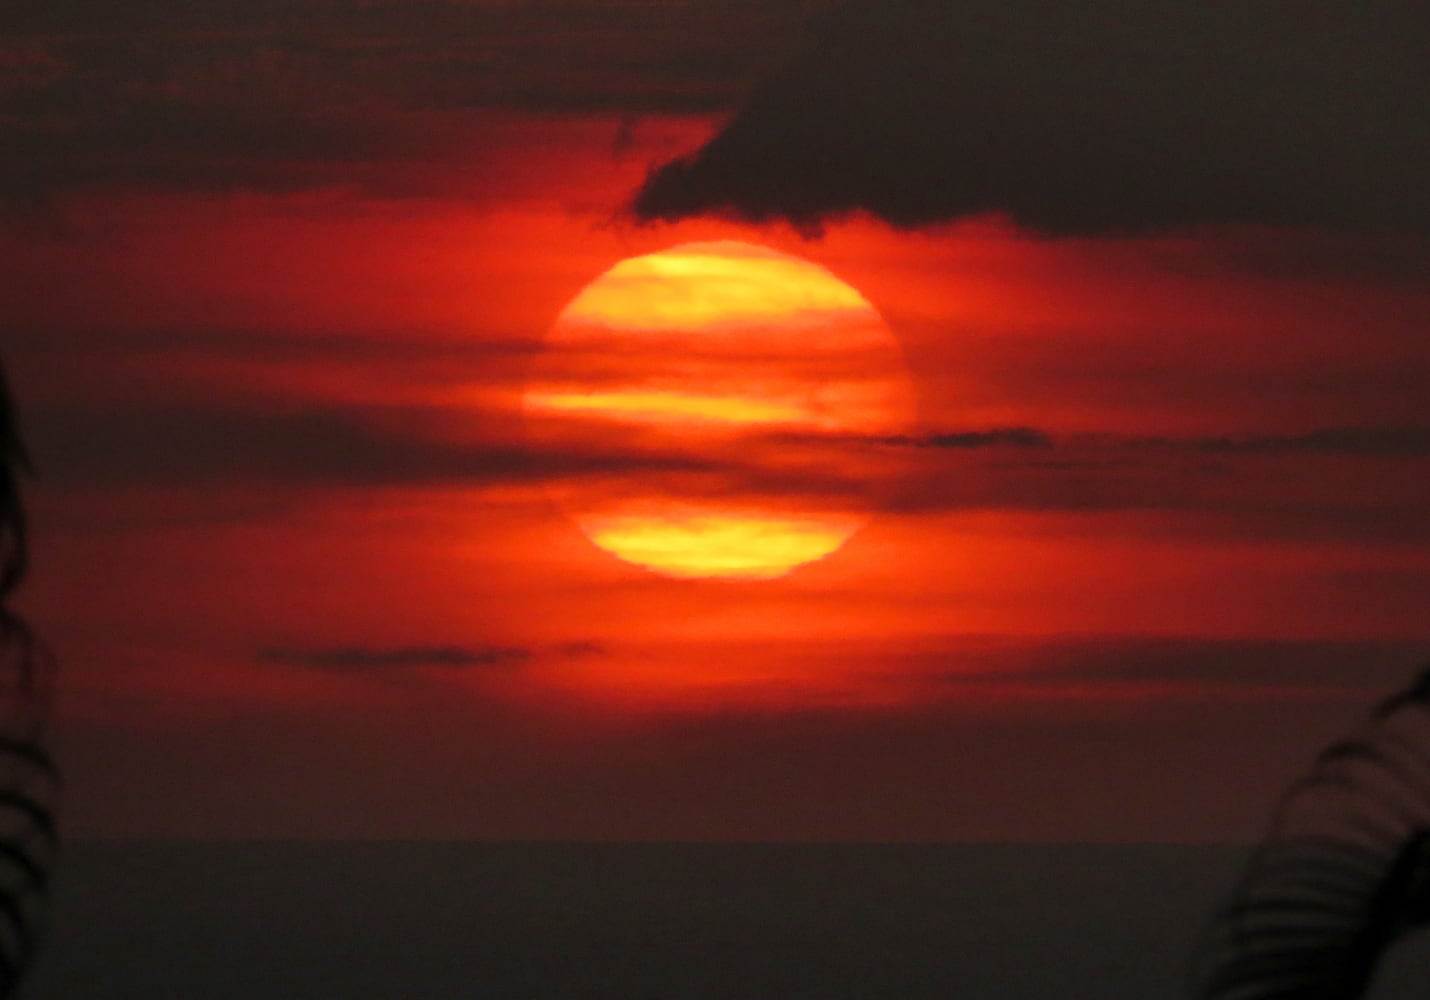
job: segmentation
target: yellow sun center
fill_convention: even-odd
[[[622,559],[672,577],[773,578],[837,550],[867,519],[867,499],[851,488],[820,489],[819,485],[857,478],[841,455],[856,454],[862,443],[902,432],[911,416],[911,387],[897,344],[879,314],[857,291],[816,264],[763,247],[737,242],[693,243],[622,261],[588,285],[559,314],[524,397],[533,441],[563,473],[553,489],[558,501],[597,546]]]

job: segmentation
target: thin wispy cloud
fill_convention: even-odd
[[[340,673],[377,674],[426,669],[477,670],[518,668],[539,657],[580,658],[602,655],[606,652],[601,645],[587,641],[573,641],[552,646],[538,648],[502,645],[418,644],[398,646],[340,646],[330,647],[264,646],[257,649],[256,658],[265,663]]]
[[[918,436],[900,436],[883,439],[883,443],[892,445],[934,449],[971,450],[1006,447],[1021,448],[1045,448],[1053,446],[1053,438],[1046,432],[1032,427],[1011,427],[982,430],[949,431]]]
[[[1430,426],[1404,426],[1400,427],[1328,427],[1297,434],[1252,434],[1241,436],[1223,436],[1195,439],[1180,444],[1205,452],[1237,454],[1292,454],[1296,453],[1410,459],[1430,457]]]
[[[258,650],[258,660],[267,663],[342,673],[393,672],[422,668],[476,669],[519,666],[531,658],[531,650],[515,647],[419,646],[377,648],[360,646],[310,649],[267,647]]]

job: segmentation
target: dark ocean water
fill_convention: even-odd
[[[1200,924],[1232,884],[1246,851],[1228,847],[1104,846],[855,846],[541,845],[290,843],[90,843],[67,847],[51,939],[26,996],[32,1000],[304,1000],[308,998],[442,1000],[449,998],[639,1000],[804,1000],[808,998],[966,998],[970,1000],[1130,1000],[1183,997],[1188,959]],[[1425,996],[1423,951],[1393,963],[1376,1000]]]

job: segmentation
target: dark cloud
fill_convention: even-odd
[[[1007,447],[1021,449],[1046,449],[1053,448],[1112,451],[1127,450],[1130,456],[1140,450],[1153,449],[1197,453],[1264,454],[1302,453],[1352,457],[1413,459],[1430,456],[1430,426],[1330,426],[1299,433],[1278,434],[1252,433],[1237,435],[1174,437],[1143,437],[1108,434],[1077,434],[1058,437],[1046,429],[1020,426],[1003,428],[952,430],[916,436],[899,436],[874,439],[882,445],[951,450],[976,450]],[[1040,463],[1071,467],[1076,460],[1038,459]],[[1091,463],[1105,468],[1106,459]]]
[[[71,64],[57,55],[46,44],[30,41],[8,42],[0,40],[0,99],[9,98],[22,92],[42,89],[56,83],[72,70]]]
[[[1328,427],[1301,434],[1232,436],[1204,438],[1191,442],[1191,446],[1201,451],[1229,453],[1309,453],[1386,458],[1430,458],[1430,426],[1424,427]]]
[[[755,75],[768,69],[810,3],[806,0],[699,0],[672,4],[626,1],[546,0],[450,2],[446,0],[382,0],[357,4],[332,0],[269,2],[161,0],[118,6],[86,0],[23,3],[20,14],[7,19],[16,52],[74,53],[70,66],[73,79],[118,85],[122,96],[151,95],[194,101],[242,98],[241,73],[248,73],[257,98],[281,84],[305,84],[309,89],[288,94],[294,104],[360,100],[387,101],[409,108],[500,107],[545,111],[607,110],[639,112],[729,109]]]
[[[1030,229],[1057,234],[1144,231],[1209,223],[1243,223],[1425,233],[1430,230],[1430,196],[1423,179],[1430,164],[1430,123],[1422,99],[1430,87],[1430,17],[1418,0],[1308,0],[1298,3],[1198,3],[1176,0],[842,0],[814,24],[803,50],[786,69],[758,88],[746,108],[703,148],[654,172],[633,202],[636,214],[647,219],[672,219],[709,212],[813,226],[832,216],[863,209],[898,226],[919,226],[977,214],[1004,213]]]
[[[537,658],[578,659],[606,655],[606,648],[590,641],[577,640],[546,647],[534,647],[499,645],[425,644],[385,647],[363,646],[310,647],[264,646],[256,651],[259,662],[341,673],[398,674],[407,670],[438,669],[461,670],[520,667]]]
[[[1195,637],[1102,637],[1042,639],[1011,643],[1001,637],[965,639],[936,654],[922,654],[911,664],[913,677],[941,662],[945,669],[932,673],[941,684],[970,687],[1016,679],[1025,681],[1088,684],[1113,692],[1117,684],[1168,685],[1168,695],[1198,690],[1235,698],[1239,692],[1322,692],[1329,698],[1353,691],[1389,690],[1408,679],[1430,654],[1430,641],[1279,639],[1211,639]]]
[[[599,476],[659,471],[707,472],[712,464],[696,457],[595,447],[567,450],[542,449],[524,440],[519,422],[511,417],[495,419],[473,440],[454,440],[442,432],[456,417],[468,427],[481,416],[415,408],[327,406],[217,400],[210,403],[177,401],[144,405],[75,406],[35,409],[28,417],[31,445],[42,474],[60,483],[120,485],[171,485],[220,482],[257,482],[368,486],[458,483],[534,483],[569,476]]]
[[[472,111],[654,113],[705,112],[732,108],[788,40],[806,0],[704,0],[675,4],[546,0],[530,2],[260,2],[165,0],[119,5],[73,0],[23,2],[6,16],[7,38],[0,41],[0,201],[31,206],[76,186],[121,185],[184,190],[352,188],[399,194],[428,193],[479,171],[492,146],[484,135],[474,143]]]
[[[898,437],[886,439],[890,444],[939,449],[977,449],[1003,447],[1030,448],[1046,448],[1052,445],[1052,439],[1046,432],[1026,426],[985,430],[953,431],[917,437]]]
[[[1372,703],[1411,680],[1430,647],[1423,643],[1035,639],[1027,636],[987,636],[947,642],[920,655],[890,646],[889,638],[828,645],[828,677],[885,663],[909,686],[910,697],[869,704],[790,707],[784,698],[745,708],[704,703],[615,726],[550,701],[533,706],[471,693],[483,677],[500,682],[508,668],[475,668],[461,698],[442,683],[401,682],[415,673],[372,671],[353,678],[388,685],[365,711],[319,701],[284,710],[211,711],[203,704],[175,713],[175,691],[136,696],[119,715],[76,712],[66,730],[68,758],[96,790],[77,802],[79,829],[170,835],[491,838],[650,840],[1145,840],[1236,839],[1263,829],[1269,802],[1326,740],[1344,733]],[[983,688],[961,687],[952,676],[958,669],[982,666]],[[813,661],[811,643],[791,640],[778,652]],[[679,645],[669,662],[678,670],[689,650]],[[194,773],[224,775],[223,782],[195,782]]]
[[[1143,437],[1120,434],[1056,434],[1040,429],[1035,432],[1050,443],[1041,447],[927,449],[927,458],[910,463],[903,487],[885,503],[886,509],[912,514],[967,510],[1011,510],[1094,514],[1116,512],[1143,514],[1129,530],[1197,537],[1255,540],[1289,539],[1418,544],[1430,537],[1430,476],[1425,475],[1430,439],[1423,427],[1330,427],[1299,433],[1250,432],[1220,436]]]
[[[619,435],[534,438],[515,413],[455,411],[439,407],[308,404],[257,397],[51,404],[26,411],[26,428],[42,482],[58,487],[154,489],[222,486],[235,491],[261,489],[266,504],[305,488],[435,487],[530,488],[563,483],[595,495],[629,493],[633,476],[647,489],[679,496],[737,500],[758,496],[812,510],[856,506],[909,514],[986,510],[1093,513],[1138,511],[1161,518],[1161,530],[1219,537],[1418,541],[1430,538],[1430,430],[1419,426],[1329,427],[1298,433],[1249,433],[1175,438],[1055,433],[1042,427],[956,428],[897,438],[773,434],[689,449],[676,440],[651,441]]]
[[[515,666],[525,663],[532,657],[532,650],[516,647],[475,647],[455,645],[419,645],[387,648],[357,647],[342,647],[322,649],[296,649],[265,647],[258,651],[258,660],[269,663],[341,672],[381,671],[431,667],[446,668],[477,668]]]

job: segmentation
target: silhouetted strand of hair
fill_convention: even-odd
[[[1308,774],[1288,788],[1276,810],[1270,832],[1252,856],[1230,902],[1211,921],[1199,949],[1195,995],[1202,1000],[1350,1000],[1365,995],[1386,950],[1411,931],[1430,922],[1430,671],[1428,667],[1409,687],[1378,704],[1359,731],[1321,751]]]
[[[0,997],[13,996],[34,962],[47,918],[52,870],[59,847],[54,808],[59,788],[59,773],[42,742],[53,662],[23,617],[11,608],[11,598],[26,574],[28,563],[27,527],[19,479],[30,469],[4,374],[0,371],[0,506],[0,653],[4,659],[4,692],[9,704],[0,728]]]

